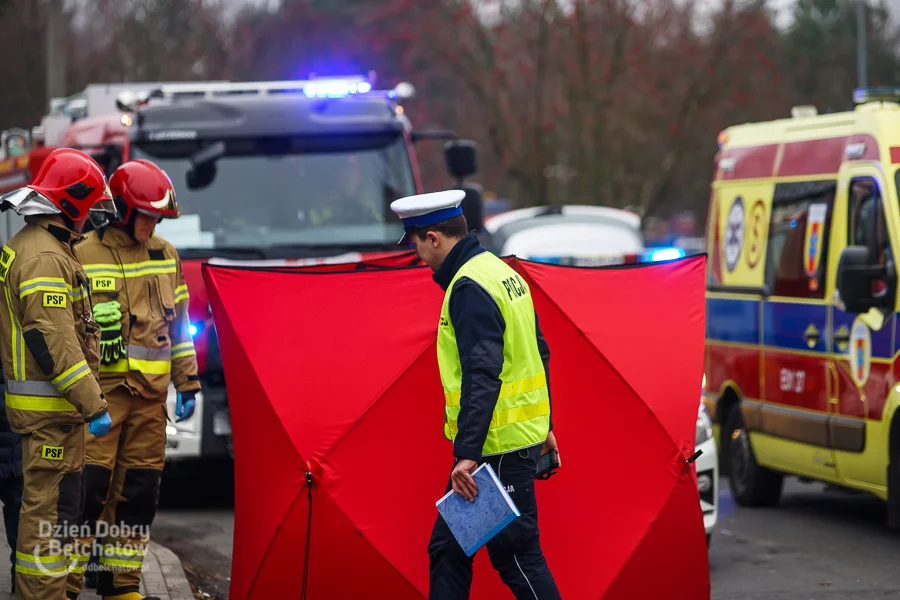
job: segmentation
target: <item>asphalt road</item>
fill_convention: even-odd
[[[713,536],[710,552],[712,596],[715,600],[858,600],[900,598],[900,534],[893,534],[884,528],[885,510],[883,503],[868,495],[828,490],[818,484],[803,484],[788,478],[779,507],[767,509],[749,509],[735,506],[724,479],[721,483],[719,524]]]
[[[845,600],[900,599],[900,534],[892,534],[884,528],[884,505],[876,499],[860,494],[827,490],[820,484],[804,484],[789,478],[780,506],[773,509],[751,509],[736,507],[732,500],[725,479],[721,482],[720,519],[709,550],[713,600]],[[227,598],[231,558],[233,522],[233,482],[227,468],[206,470],[164,480],[160,513],[154,525],[154,538],[168,546],[181,557],[199,598],[222,600]]]

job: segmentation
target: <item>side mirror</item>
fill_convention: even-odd
[[[455,140],[445,144],[445,154],[446,164],[449,174],[460,181],[478,172],[476,145],[474,141],[468,140]]]
[[[481,186],[473,183],[467,183],[459,187],[466,193],[461,205],[469,230],[473,230],[479,232],[483,229],[484,215],[484,207]]]
[[[193,190],[204,188],[211,184],[217,174],[216,161],[226,154],[226,144],[222,141],[218,141],[194,153],[190,159],[191,167],[186,174],[186,181],[188,188]]]
[[[215,178],[217,170],[216,164],[211,162],[189,169],[186,174],[186,182],[188,189],[194,190],[204,188],[210,185]]]
[[[117,95],[116,104],[117,109],[122,112],[129,113],[134,111],[138,102],[138,96],[133,92],[128,90],[124,90]]]
[[[871,308],[877,308],[885,306],[890,300],[891,293],[875,296],[875,284],[880,281],[887,283],[888,269],[884,266],[870,264],[870,248],[863,246],[850,246],[844,249],[840,257],[837,274],[837,288],[846,311],[850,313],[859,314],[867,313]],[[889,285],[888,290],[892,290],[893,286]]]
[[[20,128],[12,128],[3,132],[0,138],[6,156],[15,158],[24,155],[28,153],[32,145],[31,132]]]

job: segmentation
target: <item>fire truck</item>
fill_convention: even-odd
[[[374,74],[344,78],[314,78],[303,81],[168,83],[98,86],[93,95],[87,91],[56,107],[55,113],[70,116],[64,133],[50,131],[54,115],[44,119],[38,136],[47,144],[83,148],[110,173],[125,160],[149,159],[164,169],[175,183],[181,218],[160,223],[156,232],[178,248],[190,295],[189,310],[202,387],[194,417],[181,423],[174,423],[175,391],[170,387],[168,402],[167,461],[231,458],[231,430],[224,372],[201,270],[204,261],[235,264],[294,266],[364,260],[409,251],[397,246],[403,227],[389,206],[394,199],[423,192],[414,145],[423,140],[443,140],[447,168],[457,187],[467,193],[462,207],[472,229],[481,230],[484,209],[479,186],[465,180],[477,172],[476,145],[450,131],[415,131],[402,104],[416,92],[409,82],[381,90],[375,87]],[[277,325],[278,314],[260,314],[260,327]],[[0,227],[0,237],[7,235],[8,227]]]

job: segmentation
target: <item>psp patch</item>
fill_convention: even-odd
[[[15,252],[7,246],[4,245],[0,254],[0,282],[5,282],[9,269],[16,256]]]
[[[60,447],[48,446],[44,445],[41,449],[41,457],[48,460],[59,461],[63,460],[64,454],[64,448]]]
[[[111,291],[115,290],[115,278],[111,277],[94,277],[91,279],[92,285],[92,291],[98,292]]]
[[[67,294],[55,292],[44,292],[42,306],[49,308],[65,308],[67,304]]]

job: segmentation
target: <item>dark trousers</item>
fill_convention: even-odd
[[[15,554],[18,536],[19,513],[21,508],[24,482],[23,477],[20,475],[12,477],[0,479],[0,501],[3,505],[2,509],[4,525],[6,532],[6,537],[11,553],[10,558],[12,567],[14,570],[15,560]]]
[[[542,446],[535,446],[530,449],[484,458],[494,470],[519,510],[521,514],[486,544],[491,563],[517,600],[559,600],[561,597],[540,546],[534,474]],[[473,557],[467,557],[442,517],[438,515],[428,547],[430,563],[430,600],[468,600],[473,570]],[[452,490],[452,483],[448,482],[445,492]]]

